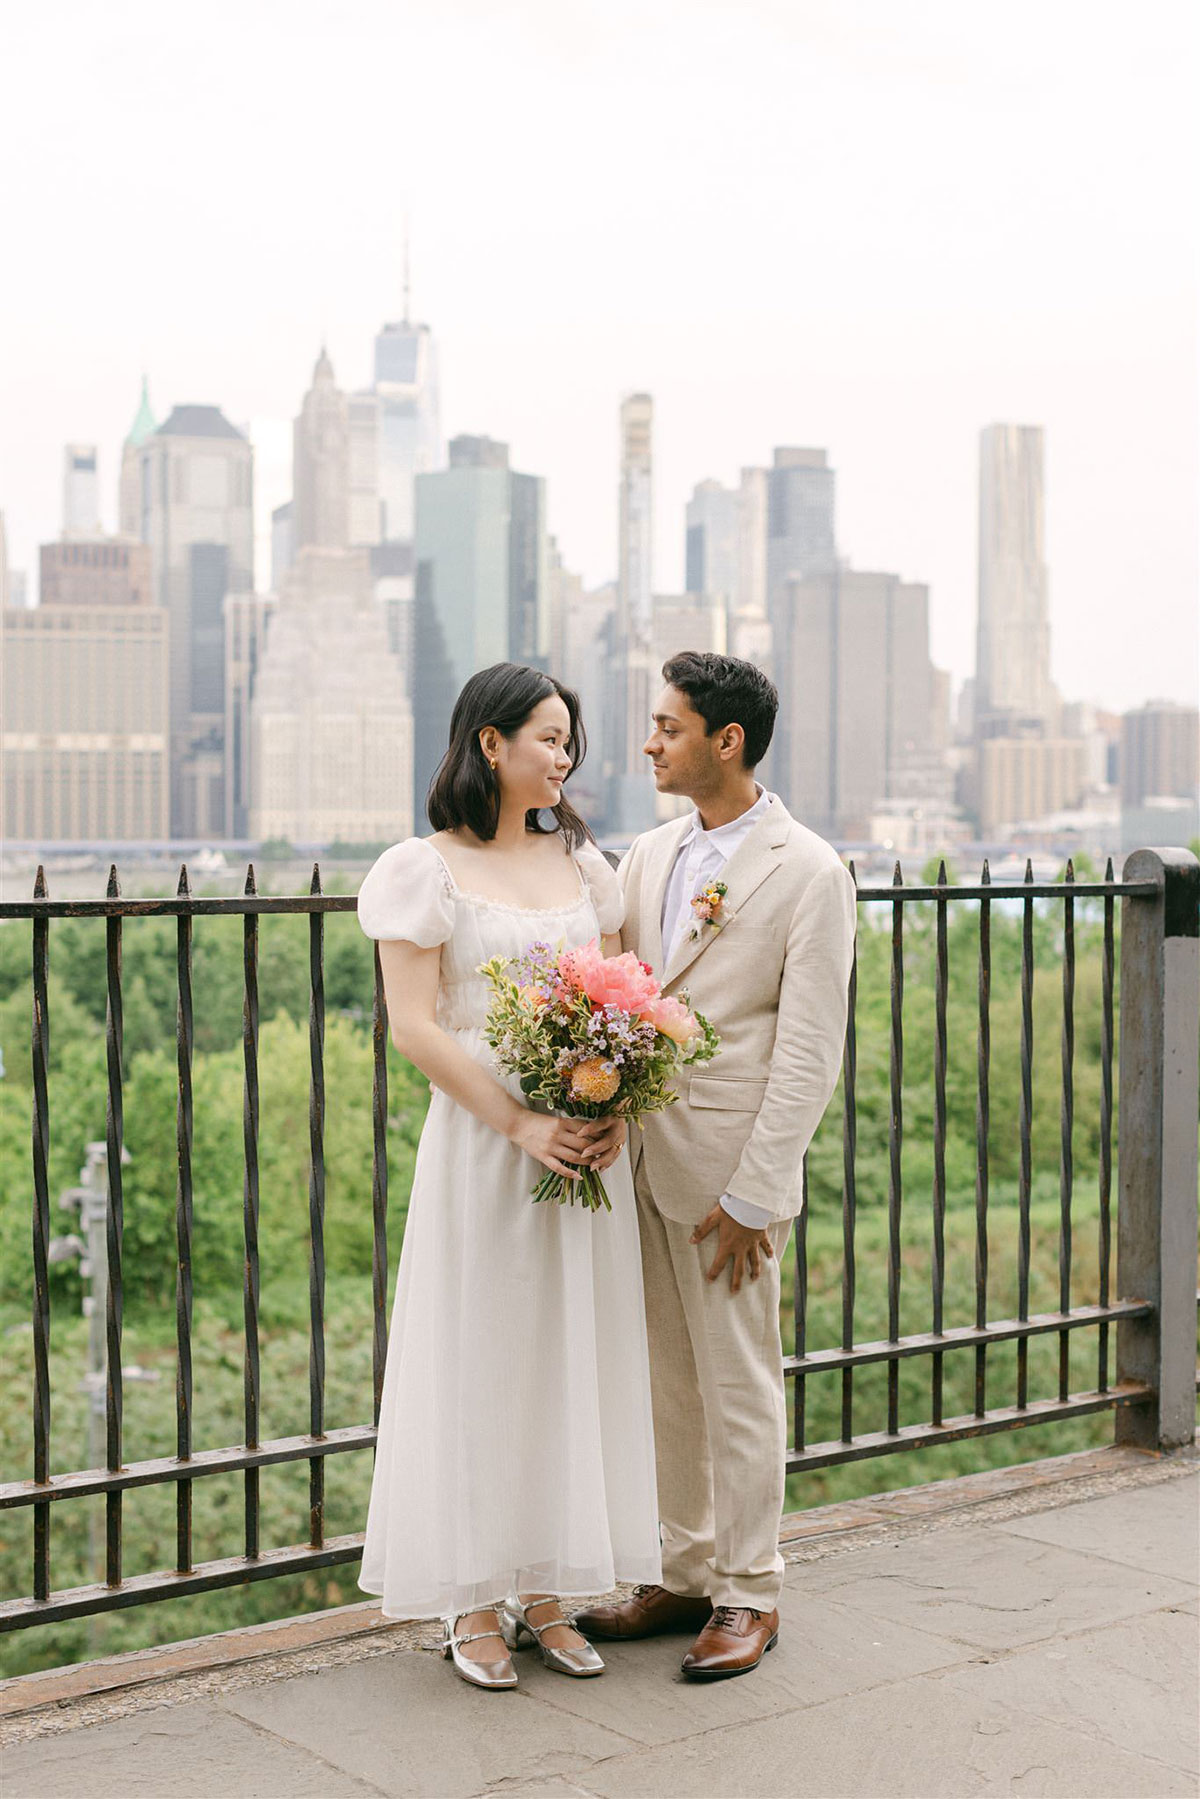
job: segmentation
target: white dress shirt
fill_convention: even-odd
[[[702,888],[719,878],[725,864],[769,809],[773,797],[759,786],[757,800],[746,812],[724,825],[707,830],[702,826],[698,811],[693,818],[692,827],[682,840],[664,891],[662,926],[664,970],[695,921],[690,902]],[[762,1229],[772,1222],[772,1213],[750,1202],[725,1192],[719,1203],[734,1220],[749,1228]]]

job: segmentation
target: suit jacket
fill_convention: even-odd
[[[692,823],[688,815],[636,838],[618,870],[627,903],[621,943],[653,967],[667,993],[686,991],[692,1005],[708,1017],[723,1041],[716,1060],[680,1074],[678,1103],[646,1117],[631,1146],[635,1166],[642,1155],[654,1201],[666,1218],[696,1224],[727,1191],[786,1221],[802,1210],[802,1159],[836,1084],[842,1056],[856,921],[855,883],[829,844],[799,823],[777,799],[725,865],[724,925],[703,927],[697,941],[684,939],[664,971],[660,918],[665,887],[678,850]]]

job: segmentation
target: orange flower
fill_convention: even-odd
[[[577,1064],[571,1072],[569,1086],[572,1099],[590,1103],[603,1103],[615,1096],[620,1084],[619,1072],[613,1063],[598,1057],[593,1057]]]

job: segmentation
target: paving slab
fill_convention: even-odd
[[[1131,1490],[1079,1504],[1070,1504],[1004,1523],[1000,1528],[1010,1533],[1043,1541],[1195,1584],[1200,1581],[1200,1472],[1155,1486]]]
[[[1200,1770],[1200,1640],[1194,1616],[1182,1610],[1161,1612],[1013,1654],[996,1661],[952,1671],[939,1683],[938,1692],[953,1691],[977,1701],[993,1701],[1066,1728],[1086,1729],[1118,1750],[1158,1760],[1195,1776]]]
[[[542,1702],[526,1688],[487,1693],[460,1680],[438,1653],[409,1650],[315,1675],[233,1693],[225,1702],[230,1711],[315,1754],[393,1799],[463,1799],[504,1781],[506,1797],[515,1788],[555,1778],[569,1786],[596,1762],[630,1749],[634,1738]]]
[[[785,1590],[780,1603],[781,1629],[778,1644],[751,1677],[704,1683],[686,1680],[679,1666],[691,1640],[685,1635],[599,1645],[609,1671],[603,1678],[577,1682],[549,1672],[528,1652],[517,1657],[522,1687],[554,1706],[648,1744],[673,1741],[697,1731],[725,1727],[822,1702],[896,1679],[898,1671],[909,1674],[967,1663],[977,1652],[966,1646],[930,1636],[884,1619],[865,1624],[860,1613],[823,1598]]]
[[[587,1791],[609,1799],[827,1799],[976,1799],[977,1795],[1019,1795],[1042,1799],[1195,1799],[1195,1777],[1162,1763],[1125,1754],[1083,1732],[1064,1729],[1021,1712],[952,1691],[929,1692],[929,1676],[816,1707],[642,1751],[600,1764],[586,1778]]]
[[[197,1799],[356,1799],[378,1799],[378,1791],[315,1755],[272,1736],[214,1704],[161,1708],[57,1737],[18,1744],[5,1750],[0,1765],[0,1789],[7,1799]]]
[[[1002,1650],[1188,1602],[1195,1591],[1188,1583],[1105,1561],[1100,1579],[1096,1560],[1088,1555],[983,1526],[845,1555],[821,1564],[794,1567],[785,1577],[789,1590],[829,1598],[870,1618],[883,1619],[983,1649]]]

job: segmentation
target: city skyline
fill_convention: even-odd
[[[350,392],[370,381],[372,339],[403,311],[403,217],[411,215],[414,317],[430,321],[441,348],[444,435],[491,434],[549,483],[550,524],[566,564],[594,585],[615,575],[614,415],[621,396],[644,389],[656,399],[656,585],[683,589],[683,508],[697,482],[766,463],[777,443],[826,445],[840,491],[840,547],[854,564],[929,584],[934,658],[963,678],[974,657],[977,432],[995,419],[1044,427],[1055,678],[1062,689],[1115,707],[1194,694],[1196,507],[1192,306],[1194,218],[1186,82],[1188,8],[1151,3],[1130,35],[1113,6],[1093,9],[1085,36],[1052,8],[879,7],[650,5],[635,28],[629,8],[519,6],[502,24],[466,0],[403,21],[406,62],[423,76],[393,105],[396,16],[365,2],[347,22],[322,5],[256,9],[239,24],[237,59],[223,56],[225,0],[199,43],[138,2],[102,19],[69,4],[17,23],[5,124],[26,177],[10,200],[10,234],[41,249],[26,284],[11,293],[22,355],[0,368],[0,490],[13,566],[32,572],[35,547],[58,533],[57,478],[65,443],[99,444],[107,527],[116,456],[146,370],[159,417],[177,403],[217,404],[256,444],[261,586],[266,517],[288,495],[287,450],[296,387],[324,340]],[[108,242],[104,200],[137,163],[156,228],[130,235],[117,279],[78,308],[71,272]],[[173,155],[158,169],[137,158],[141,133],[170,130]],[[520,203],[483,156],[538,172]],[[598,129],[614,99],[643,120],[640,133]],[[1119,643],[1119,610],[1136,592],[1140,632]],[[327,129],[307,131],[307,97],[319,79]],[[213,107],[245,130],[211,136]],[[55,85],[40,80],[53,33]]]

